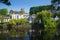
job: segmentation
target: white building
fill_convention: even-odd
[[[19,19],[24,18],[28,19],[29,15],[28,13],[21,14],[20,12],[14,11],[10,11],[11,15],[11,19],[17,19],[15,20]]]
[[[10,12],[10,16],[8,16],[4,17],[4,22],[7,22],[11,19],[16,19],[17,20],[23,18],[27,19],[29,23],[30,20],[28,20],[29,16],[29,14],[24,12],[22,15],[20,11],[15,11],[11,10]]]
[[[11,17],[4,17],[4,22],[9,22],[10,18]]]

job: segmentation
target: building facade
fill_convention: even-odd
[[[27,19],[29,22],[28,17],[29,19],[29,14],[27,13],[23,13],[23,14],[19,11],[14,11],[12,10],[9,12],[10,16],[8,16],[4,17],[4,22],[7,22],[11,19],[16,19],[17,20],[23,18]]]
[[[23,14],[19,12],[21,11],[10,11],[11,17],[11,19],[17,19],[15,20],[19,19],[24,18],[28,19],[29,15],[28,13],[23,13]]]

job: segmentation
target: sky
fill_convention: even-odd
[[[0,3],[0,9],[5,8],[9,9],[8,10],[8,11],[12,10],[16,11],[20,11],[21,8],[24,8],[27,14],[28,13],[29,13],[30,8],[36,6],[37,6],[50,5],[51,4],[51,0],[8,0],[11,2],[11,6],[8,6],[2,3]]]

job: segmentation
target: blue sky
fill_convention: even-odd
[[[47,5],[51,4],[51,0],[8,0],[10,1],[12,5],[10,6],[5,5],[1,3],[0,4],[0,9],[3,8],[7,8],[9,11],[12,10],[18,11],[22,8],[24,8],[27,13],[29,12],[30,8],[31,7],[38,6]]]

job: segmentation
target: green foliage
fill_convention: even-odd
[[[51,0],[51,5],[55,8],[52,10],[55,10],[55,13],[58,9],[59,11],[59,6],[58,5],[60,4],[60,0]],[[57,6],[57,10],[56,8]],[[55,6],[54,7],[54,5],[55,5]]]
[[[16,36],[17,33],[16,32],[14,29],[11,29],[8,33],[8,35],[12,37],[13,35],[13,37]]]
[[[53,0],[50,2],[54,3],[56,2],[60,3],[60,0]]]
[[[46,17],[48,19],[53,17],[52,13],[49,11],[48,12],[45,10],[46,11],[38,12],[36,16],[37,18],[41,18],[42,17],[45,21]]]
[[[41,12],[43,10],[52,10],[54,7],[50,5],[46,5],[48,6],[43,6],[31,7],[30,10],[30,14],[36,14],[37,12]]]
[[[0,40],[6,40],[6,36],[5,38],[4,33],[0,33]]]
[[[44,36],[44,40],[52,40],[52,37],[55,35],[56,31],[56,23],[53,18],[52,20],[53,17],[53,14],[49,11],[45,11],[47,10],[40,12],[38,12],[36,16],[39,20],[40,19],[42,18],[41,22],[43,19],[43,22],[45,30],[43,31],[47,31],[46,32]]]
[[[28,21],[24,18],[20,18],[22,19],[18,19],[17,22],[19,24],[24,25],[28,23]]]
[[[8,11],[5,7],[4,9],[0,9],[0,15],[6,16],[8,12]]]
[[[10,5],[12,4],[7,0],[0,0],[0,2],[5,4],[9,6]]]
[[[60,18],[55,22],[57,23],[56,26],[58,34],[60,35]]]
[[[13,26],[14,25],[16,26],[12,27],[12,29],[8,32],[9,36],[14,36],[18,35],[18,36],[22,37],[23,40],[26,35],[26,33],[30,28],[31,27],[26,19],[22,18],[17,20],[16,19],[12,19],[7,23]]]
[[[0,9],[0,20],[2,24],[4,21],[4,17],[7,15],[8,11],[6,8],[2,8],[4,9]]]
[[[59,19],[57,20],[56,21],[56,28],[58,35],[58,40],[60,40],[60,16],[59,17],[60,13],[59,12],[56,14],[59,14],[55,16],[58,16]]]
[[[58,16],[60,19],[60,12],[55,12],[54,16]]]
[[[10,19],[8,23],[11,25],[16,25],[16,19]]]
[[[22,18],[17,20],[15,19],[10,19],[8,23],[11,25],[24,25],[28,24],[28,21],[24,18]]]

